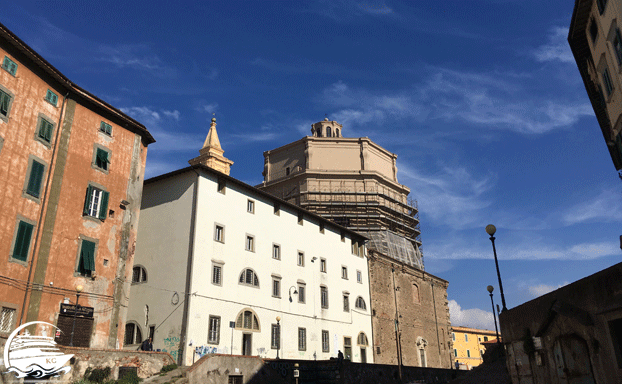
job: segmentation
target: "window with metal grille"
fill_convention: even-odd
[[[219,344],[221,318],[217,316],[209,316],[208,342],[210,344]]]
[[[222,267],[223,266],[214,264],[212,268],[212,283],[216,285],[222,285]]]
[[[324,308],[328,308],[328,292],[327,287],[323,286],[320,287],[321,291],[321,307]]]
[[[306,328],[298,328],[298,350],[303,351],[307,350],[306,349]]]
[[[356,300],[355,303],[355,307],[358,309],[366,310],[366,304],[364,300],[360,295]]]
[[[253,270],[249,268],[243,270],[238,281],[242,284],[254,286],[259,287],[259,284],[257,276]]]
[[[8,333],[12,331],[13,326],[15,318],[16,310],[12,308],[2,307],[2,311],[0,314],[0,332]]]
[[[330,351],[329,340],[329,331],[327,330],[322,330],[322,351],[324,352],[328,352]]]
[[[260,330],[259,326],[259,322],[257,317],[255,313],[249,310],[245,310],[240,312],[236,320],[236,329],[245,329],[254,331],[258,331]]]
[[[368,340],[366,335],[364,332],[360,332],[357,338],[357,344],[361,346],[368,346]]]
[[[229,375],[228,380],[228,384],[243,384],[243,376],[241,375]]]

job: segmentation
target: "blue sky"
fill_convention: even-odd
[[[296,140],[310,133],[310,124],[328,117],[343,124],[345,137],[366,136],[398,155],[398,180],[409,187],[419,206],[426,271],[450,281],[448,292],[453,325],[493,328],[487,284],[495,285],[495,302],[500,303],[491,246],[483,227],[492,222],[498,227],[496,242],[508,308],[619,262],[619,239],[622,216],[622,189],[565,38],[574,3],[567,0],[354,1],[342,0],[307,2],[288,1],[166,2],[155,1],[43,2],[24,0],[3,9],[0,21],[74,82],[137,119],[149,129],[158,142],[148,147],[147,178],[186,166],[202,145],[213,113],[217,115],[219,136],[227,157],[234,161],[232,176],[252,185],[262,182],[263,152]]]

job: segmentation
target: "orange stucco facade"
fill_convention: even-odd
[[[72,83],[12,33],[0,24],[0,124],[0,305],[2,309],[0,320],[0,345],[4,342],[9,333],[22,323],[38,320],[57,325],[62,331],[57,337],[58,344],[66,344],[77,297],[76,286],[83,286],[78,303],[80,307],[90,309],[90,313],[77,312],[75,346],[113,348],[122,346],[127,298],[132,276],[132,262],[137,229],[147,148],[154,140],[145,127]],[[69,304],[69,312],[61,310],[61,304]]]

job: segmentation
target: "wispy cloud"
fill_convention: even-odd
[[[450,319],[452,326],[460,326],[480,329],[493,330],[495,329],[493,313],[482,310],[478,308],[464,309],[454,300],[449,300],[448,303],[450,315]]]
[[[553,291],[566,285],[570,283],[568,282],[564,282],[564,283],[556,285],[550,285],[544,284],[532,285],[526,286],[526,288],[530,294],[534,297],[538,297]]]
[[[569,29],[564,27],[553,27],[548,37],[548,43],[540,46],[533,51],[532,53],[536,60],[540,62],[559,61],[566,63],[574,63],[574,59],[567,40]]]
[[[217,112],[219,106],[218,103],[210,103],[208,104],[203,104],[199,106],[196,110],[202,112],[213,113]]]
[[[358,18],[365,16],[372,16],[379,17],[394,14],[394,10],[383,1],[370,0],[365,2],[361,2],[354,0],[332,0],[330,1],[321,1],[314,5],[310,5],[308,11],[334,20],[342,22],[348,20]]]
[[[563,213],[562,218],[563,222],[567,225],[572,225],[585,222],[594,222],[592,221],[607,222],[622,221],[622,195],[620,190],[603,190],[598,196],[570,207]]]

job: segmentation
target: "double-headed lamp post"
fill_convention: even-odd
[[[494,305],[493,296],[493,292],[494,288],[492,285],[489,285],[488,284],[487,289],[490,295],[492,308],[493,315],[494,319],[495,329],[496,333],[497,343],[500,343],[499,332],[498,333],[497,320]]]
[[[74,315],[70,340],[69,346],[73,346],[73,340],[75,327],[76,317],[79,306],[78,301],[79,303],[79,296],[83,289],[83,285],[78,285],[75,287],[76,293],[76,306],[74,310]]]
[[[277,351],[276,359],[279,359],[280,339],[280,320],[281,320],[280,316],[278,316],[276,317],[277,323],[277,333],[276,337]]]
[[[502,311],[506,311],[507,309],[505,301],[502,283],[499,268],[498,262],[495,245],[494,241],[495,239],[494,235],[496,231],[496,226],[490,224],[485,227],[486,232],[490,235],[490,239],[492,243],[493,250],[495,263],[496,267],[496,272],[497,272],[500,291],[501,298],[502,302]],[[494,307],[493,310],[494,313]]]

